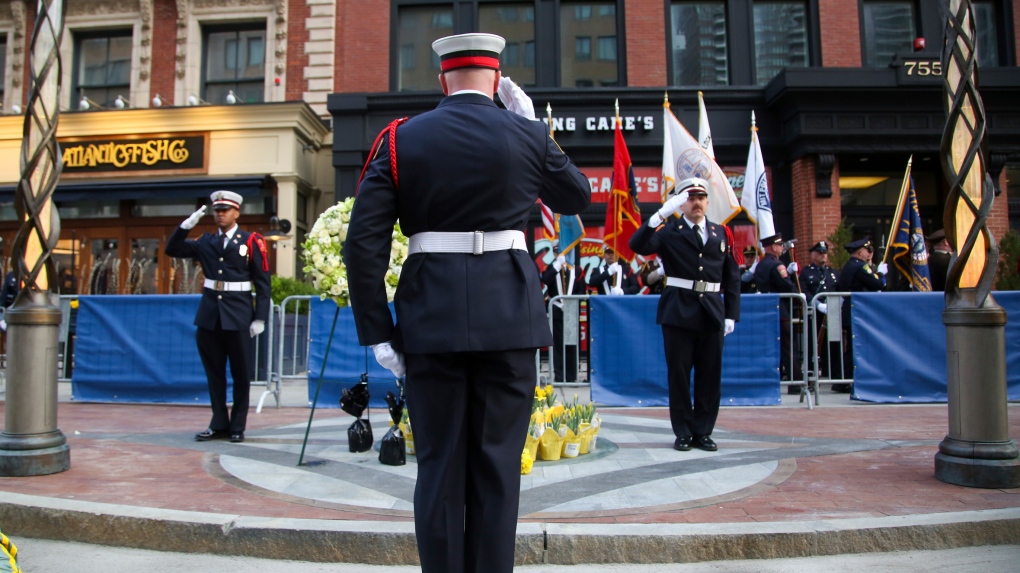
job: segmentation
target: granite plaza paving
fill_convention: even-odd
[[[719,452],[675,452],[666,408],[600,409],[604,422],[595,452],[575,459],[536,463],[531,475],[523,476],[518,546],[518,563],[659,563],[774,558],[997,545],[1020,546],[1020,489],[990,490],[964,488],[939,482],[933,476],[933,457],[947,427],[947,405],[868,405],[823,392],[821,405],[812,411],[786,396],[784,406],[722,409],[715,435]],[[78,403],[68,400],[66,388],[59,406],[59,425],[71,444],[72,468],[65,473],[27,478],[0,478],[0,527],[10,536],[96,543],[92,530],[102,527],[104,544],[159,550],[298,559],[308,561],[409,565],[416,563],[412,518],[415,463],[395,467],[379,464],[377,452],[349,453],[345,430],[353,418],[336,409],[317,410],[303,466],[296,466],[308,417],[302,386],[285,393],[284,407],[250,414],[246,443],[194,442],[191,436],[209,420],[206,407]],[[1020,436],[1020,404],[1010,406],[1011,436]],[[387,414],[372,410],[376,440],[384,433]]]

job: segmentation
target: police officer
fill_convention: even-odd
[[[931,234],[928,240],[931,246],[928,263],[932,282],[932,290],[940,292],[945,291],[946,281],[950,263],[953,253],[943,229],[940,229]]]
[[[583,269],[570,264],[566,261],[566,257],[557,251],[555,260],[542,272],[542,281],[546,287],[546,291],[552,305],[553,321],[553,369],[555,381],[576,382],[577,378],[577,345],[563,345],[564,320],[563,300],[551,300],[558,296],[569,295],[584,295],[586,291]],[[566,369],[564,372],[564,357],[566,361]],[[570,326],[576,330],[577,324]]]
[[[724,227],[706,220],[708,182],[700,178],[691,178],[678,183],[660,210],[635,232],[630,241],[631,250],[642,255],[656,254],[661,258],[667,277],[667,286],[659,301],[656,321],[662,327],[668,375],[670,420],[675,437],[674,448],[680,451],[690,450],[692,446],[707,451],[718,449],[711,436],[718,414],[721,390],[723,338],[733,331],[740,309],[740,277]],[[691,367],[694,371],[693,405],[691,393]],[[684,211],[681,218],[670,218],[678,209]]]
[[[387,128],[359,186],[345,246],[352,311],[361,345],[372,345],[377,361],[398,376],[406,374],[405,393],[414,424],[418,469],[414,500],[415,529],[422,573],[470,572],[509,573],[513,569],[520,487],[520,465],[536,382],[535,351],[553,343],[544,306],[539,271],[528,252],[523,231],[537,198],[555,212],[568,215],[581,213],[590,203],[590,183],[549,136],[547,125],[535,119],[533,102],[508,78],[499,79],[499,55],[506,40],[491,34],[464,34],[439,39],[432,45],[441,62],[440,83],[446,96],[436,109]],[[395,296],[396,326],[391,316],[384,288],[394,225],[397,220],[411,241]],[[497,90],[508,111],[498,108],[492,98]]]
[[[600,295],[634,295],[640,290],[640,286],[629,264],[625,262],[620,262],[618,256],[612,247],[607,244],[604,248],[603,260],[599,266],[591,271],[587,283],[589,287],[596,288]]]
[[[195,436],[196,442],[228,438],[232,442],[243,442],[249,403],[250,383],[249,360],[252,350],[252,340],[262,332],[269,317],[271,284],[265,241],[260,235],[241,230],[236,223],[243,199],[239,194],[228,191],[215,191],[211,197],[218,232],[204,234],[196,240],[187,239],[188,234],[206,212],[206,206],[202,207],[185,220],[169,239],[165,251],[171,257],[188,258],[200,261],[205,278],[202,296],[194,323],[197,327],[196,342],[207,377],[213,417],[208,428]],[[226,370],[228,359],[233,380],[233,406],[228,414]]]
[[[760,293],[798,293],[799,290],[791,275],[797,271],[796,262],[789,263],[790,269],[779,260],[784,251],[784,242],[780,233],[768,237],[762,238],[761,242],[764,253],[761,261],[759,261],[754,272],[754,281]],[[781,378],[786,381],[803,379],[800,361],[793,352],[791,321],[791,302],[787,300],[780,303],[780,368]],[[795,394],[801,390],[796,386],[788,386],[788,393]]]
[[[20,291],[20,284],[13,270],[7,273],[4,279],[2,288],[0,286],[0,304],[4,310],[9,308],[13,303]],[[0,319],[0,331],[6,332],[7,326],[5,319]]]
[[[868,236],[847,244],[845,248],[851,254],[851,258],[842,269],[837,285],[838,291],[861,292],[878,292],[885,289],[887,269],[886,263],[881,263],[876,267],[871,266],[874,252],[874,245]],[[844,346],[844,352],[843,371],[846,378],[853,378],[853,348],[852,341],[851,304],[845,300],[841,311],[842,323],[847,342]],[[847,393],[852,392],[852,384],[833,384],[833,391]]]
[[[809,304],[820,293],[837,291],[838,273],[828,265],[828,244],[824,240],[817,243],[808,250],[812,262],[800,271],[800,283]],[[822,335],[824,325],[823,318],[828,312],[827,304],[824,299],[819,302],[815,323],[819,326],[819,365],[822,375],[828,375],[829,369],[829,356],[838,354],[839,342],[827,342]],[[832,364],[834,377],[841,377],[841,363]]]
[[[744,249],[743,253],[745,261],[744,265],[740,265],[741,279],[741,293],[746,294],[759,292],[754,275],[758,262],[758,252],[755,247],[749,245]]]

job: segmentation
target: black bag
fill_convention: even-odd
[[[374,440],[371,427],[370,420],[360,418],[355,420],[347,430],[349,446],[349,451],[353,453],[365,452],[371,449]]]
[[[343,389],[340,401],[340,406],[343,411],[359,419],[363,412],[368,408],[370,397],[367,378],[364,378],[349,389]]]
[[[394,466],[406,465],[405,439],[398,425],[395,425],[390,427],[387,433],[381,441],[379,459],[382,464]]]

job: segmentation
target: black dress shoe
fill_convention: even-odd
[[[694,437],[693,442],[693,446],[705,451],[717,451],[718,448],[715,442],[707,435],[703,436],[698,436]]]
[[[195,440],[201,442],[227,438],[229,434],[227,430],[217,430],[207,429],[195,435]]]
[[[674,449],[680,451],[689,451],[691,448],[691,444],[692,440],[691,436],[681,436],[677,437],[674,443]]]
[[[229,441],[233,443],[239,443],[244,442],[245,438],[243,433],[234,433],[230,435]]]

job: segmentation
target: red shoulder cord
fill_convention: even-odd
[[[263,271],[269,271],[267,247],[263,237],[257,233],[250,233],[247,241],[247,245],[249,253],[252,252],[252,245],[253,239],[262,256],[262,265]]]
[[[360,184],[369,165],[379,154],[382,140],[385,135],[389,135],[390,162],[391,172],[395,188],[399,188],[398,184],[397,163],[395,144],[396,132],[397,127],[408,120],[408,117],[403,117],[392,121],[379,133],[372,146],[370,154],[362,170],[355,192],[356,196],[360,188]]]

